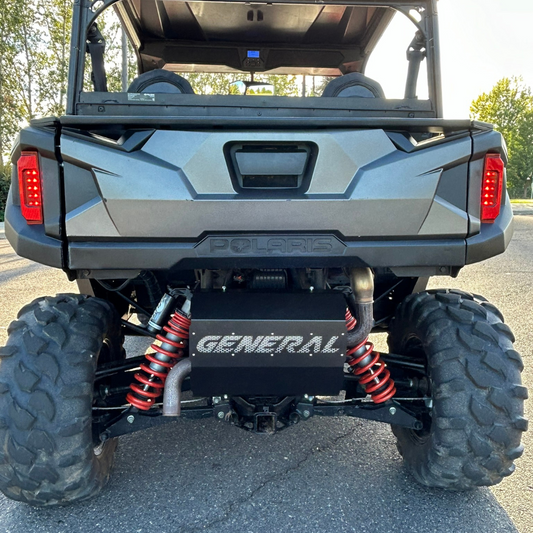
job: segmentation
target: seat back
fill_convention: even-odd
[[[128,93],[154,93],[175,94],[179,93],[188,94],[195,94],[189,82],[181,76],[172,72],[161,69],[156,69],[139,75],[131,84],[128,89]]]
[[[371,98],[385,98],[383,90],[379,83],[367,77],[360,73],[350,73],[336,78],[327,84],[322,95],[324,97],[348,97]]]

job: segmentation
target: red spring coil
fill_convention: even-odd
[[[347,330],[350,331],[355,328],[357,322],[355,318],[353,316],[348,308],[347,307],[345,317]]]
[[[366,393],[370,395],[373,402],[377,404],[386,402],[394,396],[396,392],[395,385],[386,366],[381,359],[380,354],[374,351],[374,344],[367,339],[358,345],[348,350],[347,355],[348,359],[348,364],[351,368],[353,374],[359,378],[359,382],[363,387]],[[352,330],[356,324],[356,320],[347,308],[346,315],[346,323],[348,331]]]
[[[189,335],[190,319],[177,311],[162,330],[167,333],[179,337],[180,341],[169,339],[168,335],[158,334],[155,339],[172,347],[166,350],[154,343],[150,346],[156,353],[144,356],[150,364],[143,363],[139,366],[143,373],[137,373],[133,376],[141,385],[133,382],[130,386],[131,392],[127,394],[126,399],[130,404],[141,410],[149,410],[157,398],[162,395],[166,379],[169,371],[183,356]],[[152,365],[158,365],[164,368],[164,371],[153,370]],[[166,361],[158,358],[158,353],[171,360]]]

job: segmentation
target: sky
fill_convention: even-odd
[[[533,0],[438,0],[443,86],[444,114],[445,118],[468,118],[471,101],[484,92],[489,92],[500,78],[514,76],[522,76],[527,85],[533,88]],[[397,15],[375,51],[366,71],[367,75],[381,83],[388,98],[401,97],[405,81],[406,67],[405,51],[413,34],[412,25],[405,17]],[[424,92],[420,90],[419,97],[424,97]],[[425,76],[425,71],[421,71],[420,77]],[[395,52],[391,58],[391,49]]]

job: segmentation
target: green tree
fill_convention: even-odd
[[[16,134],[21,117],[20,103],[17,98],[15,86],[18,82],[13,71],[13,66],[18,55],[22,21],[20,14],[23,0],[0,0],[0,121],[0,177],[7,173],[9,165],[7,161],[12,138]]]
[[[256,81],[262,81],[274,85],[274,94],[278,96],[298,96],[300,91],[298,81],[298,77],[293,75],[270,75],[267,74],[263,75],[255,76]]]
[[[190,82],[196,94],[201,94],[206,95],[213,94],[226,95],[230,94],[230,84],[236,81],[249,79],[250,75],[243,73],[222,74],[210,73],[179,73],[183,76]],[[254,81],[272,84],[274,87],[275,95],[280,96],[297,96],[299,93],[299,88],[297,80],[297,76],[281,75],[255,74]]]
[[[45,79],[43,96],[46,101],[45,108],[45,113],[49,115],[61,115],[65,113],[70,43],[72,16],[72,0],[49,0],[38,6],[39,15],[44,24],[45,32],[44,40],[46,43],[47,53],[42,59],[40,67],[41,74]]]
[[[471,118],[495,124],[497,130],[501,132],[505,139],[507,144],[509,159],[507,171],[508,186],[512,195],[517,196],[523,196],[528,185],[527,178],[533,174],[533,95],[531,89],[525,85],[521,77],[502,78],[492,89],[489,93],[484,93],[472,102],[470,110]]]
[[[47,19],[51,16],[49,12],[42,9],[41,3],[33,3],[26,0],[0,0],[0,149],[1,169],[5,166],[10,147],[16,132],[26,123],[33,118],[47,113],[49,108],[51,87],[57,87],[57,83],[51,83],[48,77],[50,66],[50,52],[51,38],[47,30]],[[50,0],[51,6],[61,0]]]
[[[11,182],[7,172],[0,171],[0,221],[4,221],[4,212],[10,185]]]
[[[16,80],[13,90],[19,103],[21,116],[26,120],[30,120],[46,112],[45,102],[47,98],[48,90],[47,82],[42,74],[47,62],[48,51],[44,25],[43,15],[32,2],[21,2],[19,16],[20,22],[17,33],[13,34],[17,53],[11,66],[12,72]]]
[[[72,13],[71,0],[49,0],[45,3],[29,2],[25,0],[0,0],[0,208],[0,217],[3,217],[3,209],[10,180],[9,152],[16,133],[34,117],[49,114],[62,114],[65,107],[70,33]]]

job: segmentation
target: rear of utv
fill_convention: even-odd
[[[337,0],[320,5],[309,0],[271,0],[267,3],[171,0],[80,0],[74,3],[67,114],[36,120],[22,130],[13,151],[14,174],[6,214],[6,235],[18,255],[60,269],[79,284],[80,293],[40,298],[25,306],[9,327],[8,345],[0,349],[0,488],[7,497],[39,506],[64,504],[93,497],[107,482],[119,436],[178,420],[210,418],[257,433],[274,433],[319,416],[352,416],[391,424],[408,471],[423,485],[458,490],[496,484],[514,471],[513,461],[522,455],[521,434],[528,427],[522,410],[527,393],[519,378],[523,365],[501,313],[481,296],[454,290],[425,290],[429,276],[457,276],[462,267],[503,253],[512,235],[512,214],[505,184],[506,147],[490,124],[442,118],[436,0]],[[109,19],[115,16],[125,32],[123,56],[110,54]],[[388,336],[389,353],[377,353],[368,336],[380,332]],[[124,341],[133,336],[146,347],[126,355]],[[138,76],[128,81],[128,51],[136,63]],[[122,91],[111,75],[124,64]]]

